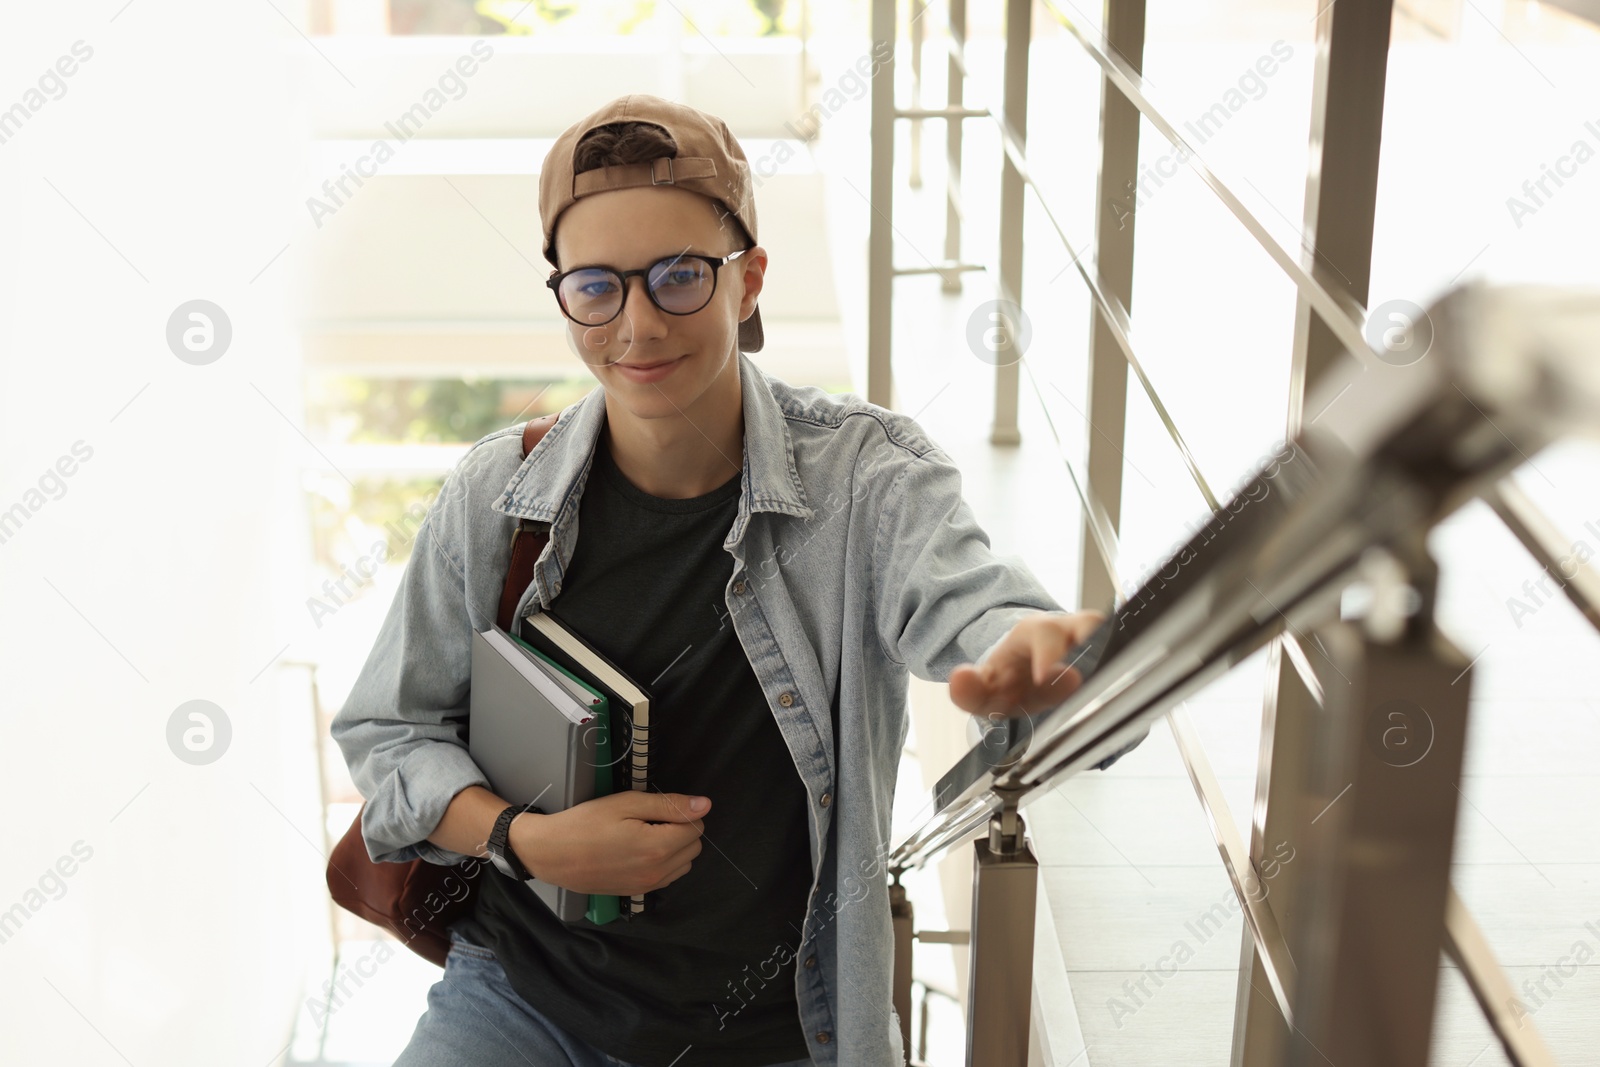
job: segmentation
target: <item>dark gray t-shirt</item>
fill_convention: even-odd
[[[722,545],[734,521],[742,484],[738,473],[712,492],[690,499],[659,499],[631,484],[614,463],[602,431],[579,507],[578,541],[552,610],[652,693],[650,790],[711,797],[701,848],[688,874],[648,896],[646,914],[597,926],[585,920],[563,924],[526,888],[489,869],[479,884],[474,915],[456,926],[469,939],[492,949],[520,997],[565,1028],[616,1057],[648,1067],[760,1067],[807,1057],[794,991],[795,958],[812,877],[804,786],[728,615],[724,593],[734,562]]]

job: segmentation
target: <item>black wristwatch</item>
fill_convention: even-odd
[[[491,861],[502,873],[519,881],[527,881],[533,877],[509,844],[509,829],[512,822],[518,815],[528,812],[543,814],[534,804],[520,805],[513,804],[504,809],[498,817],[486,842],[486,847]]]

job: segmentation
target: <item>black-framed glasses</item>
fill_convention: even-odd
[[[667,314],[688,315],[699,311],[709,304],[716,289],[718,268],[751,250],[746,248],[721,257],[682,253],[662,258],[647,268],[625,271],[602,265],[587,266],[554,273],[546,280],[565,316],[583,326],[603,326],[619,316],[625,302],[627,280],[636,275],[645,276],[647,294],[654,305]]]

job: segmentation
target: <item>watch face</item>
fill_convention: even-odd
[[[491,862],[500,872],[508,877],[516,878],[516,875],[507,861],[495,851],[491,850],[489,856]]]

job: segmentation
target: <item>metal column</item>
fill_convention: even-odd
[[[895,0],[873,0],[871,26],[874,55],[885,54],[882,45],[887,44],[889,59],[877,66],[871,79],[870,200],[871,210],[868,241],[867,401],[888,408],[894,407],[891,356],[893,266],[893,154],[896,135],[894,89]]]
[[[1322,8],[1317,21],[1317,51],[1302,239],[1307,269],[1330,291],[1342,290],[1363,306],[1367,306],[1393,0],[1342,0]],[[1301,407],[1309,387],[1345,349],[1303,298],[1297,305],[1294,352],[1291,373],[1289,432],[1297,432],[1303,420]]]
[[[944,247],[944,261],[951,264],[959,263],[961,252],[961,231],[963,207],[960,198],[964,123],[962,119],[951,118],[946,121],[946,147],[947,169],[946,192],[946,229]],[[964,109],[965,65],[965,48],[967,32],[967,0],[948,0],[948,17],[951,48],[947,61],[947,89],[946,108],[952,115]],[[942,274],[941,290],[946,293],[959,293],[962,289],[961,272],[952,271]]]
[[[927,9],[926,0],[910,0],[911,17],[909,24],[911,75],[911,110],[921,110],[923,51],[925,26],[921,20]],[[924,120],[920,117],[914,117],[909,120],[909,185],[913,190],[922,188],[922,125]]]
[[[1100,132],[1101,155],[1096,196],[1096,266],[1103,288],[1132,315],[1132,284],[1140,112],[1107,77],[1102,79]],[[1128,363],[1097,308],[1090,323],[1089,356],[1086,494],[1100,502],[1112,532],[1120,528]],[[1109,51],[1142,73],[1145,20],[1145,0],[1106,0],[1102,12]],[[1080,564],[1080,603],[1101,609],[1114,603],[1118,588],[1107,561],[1086,548]],[[1081,541],[1086,546],[1094,544],[1091,517],[1085,514]]]
[[[1032,990],[1034,934],[1037,892],[1037,861],[1025,839],[1023,819],[1017,809],[1018,791],[996,786],[1004,801],[1002,809],[990,819],[988,838],[975,841],[967,1026],[967,1067],[1028,1067]]]
[[[892,1005],[898,1017],[906,1063],[910,1063],[912,1045],[910,1038],[911,1004],[911,991],[913,976],[913,952],[915,935],[914,910],[896,870],[894,879],[889,888],[890,906],[893,935]]]
[[[1314,767],[1315,780],[1303,799],[1302,814],[1321,820],[1294,937],[1302,958],[1294,998],[1295,1028],[1282,1063],[1297,1067],[1334,1063],[1402,1067],[1428,1063],[1437,988],[1468,715],[1470,668],[1467,658],[1445,640],[1428,617],[1398,641],[1383,641],[1346,622],[1333,623],[1322,634],[1345,681],[1333,681],[1315,731],[1316,743],[1301,759]]]
[[[1363,306],[1367,305],[1392,6],[1392,0],[1344,0],[1320,7],[1316,29],[1317,46],[1304,217],[1303,256],[1313,276],[1333,292],[1343,291]],[[1279,841],[1306,841],[1312,830],[1299,802],[1306,786],[1297,756],[1306,750],[1319,699],[1288,659],[1296,657],[1307,672],[1327,661],[1315,645],[1304,647],[1290,635],[1273,651],[1269,664],[1251,848],[1252,860],[1259,865]],[[1278,1067],[1289,1029],[1272,998],[1265,995],[1266,977],[1248,933],[1243,938],[1231,1063],[1236,1067]],[[1304,402],[1309,389],[1344,352],[1344,348],[1303,297],[1297,304],[1286,434],[1293,437],[1305,422]],[[1304,868],[1285,868],[1274,905],[1281,928],[1295,930],[1297,889],[1308,875]],[[1291,935],[1291,952],[1297,959],[1302,949]]]
[[[1025,151],[1027,124],[1027,95],[1033,0],[1006,0],[1003,122],[1020,155]],[[1025,203],[1025,181],[1008,153],[1003,153],[1000,197],[999,298],[1020,309],[1022,304]],[[1021,442],[1018,428],[1019,360],[1011,359],[996,364],[994,417],[990,437],[991,444],[1015,445]]]

